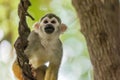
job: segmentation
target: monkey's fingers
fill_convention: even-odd
[[[33,76],[36,77],[37,74],[35,70],[33,68],[32,71],[31,71]]]
[[[31,70],[33,77],[36,77],[36,73],[37,74],[35,70],[32,66],[32,64],[30,64],[31,68]]]

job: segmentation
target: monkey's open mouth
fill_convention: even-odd
[[[45,30],[46,33],[50,34],[54,32],[54,28],[51,24],[47,24],[49,25],[46,25]]]

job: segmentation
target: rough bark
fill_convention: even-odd
[[[24,79],[25,80],[35,80],[35,79],[32,74],[31,70],[31,66],[29,65],[29,61],[25,54],[24,53],[25,48],[27,47],[27,42],[28,44],[27,38],[30,32],[30,28],[29,30],[26,20],[26,16],[28,16],[33,19],[29,14],[27,11],[28,7],[31,5],[29,1],[30,0],[20,0],[20,2],[18,8],[18,13],[19,19],[20,17],[18,32],[19,30],[19,36],[15,43],[15,45],[14,45],[16,50],[17,56],[17,60],[20,67],[21,67]]]
[[[94,73],[94,80],[120,80],[120,33],[119,16],[119,0],[72,0],[72,2],[76,10],[80,20],[81,27],[81,31],[85,37],[86,39],[87,44],[89,52],[89,53],[93,67]]]

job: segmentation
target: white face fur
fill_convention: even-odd
[[[50,17],[45,17],[39,22],[37,22],[33,25],[34,29],[35,32],[38,33],[42,40],[43,39],[56,39],[54,38],[58,39],[60,34],[66,31],[67,27],[66,25],[60,22],[59,21],[56,17],[48,18]]]
[[[44,28],[45,28],[46,25],[51,24],[54,28],[54,32],[51,34],[57,33],[55,32],[59,33],[57,32],[61,30],[59,30],[60,28],[60,24],[56,18],[55,17],[51,18],[45,17],[40,23],[40,29],[44,34],[51,35],[46,33]]]

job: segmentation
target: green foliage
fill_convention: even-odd
[[[17,32],[17,28],[18,22],[17,23],[18,19],[16,13],[17,15],[17,8],[16,8],[18,4],[18,1],[11,0],[3,0],[1,1],[0,2],[0,13],[1,11],[0,20],[0,29],[3,30],[4,34],[4,38],[2,39],[5,39],[11,42],[12,44],[14,42],[15,38],[17,35],[16,36]],[[14,1],[15,3],[12,2]]]

